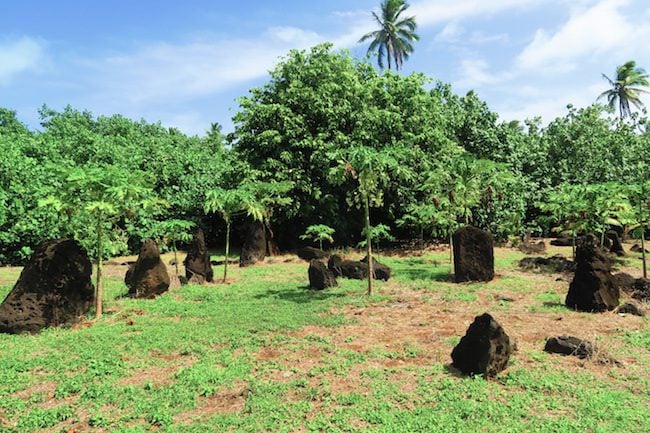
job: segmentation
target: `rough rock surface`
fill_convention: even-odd
[[[80,316],[87,314],[94,301],[94,288],[91,282],[92,267],[86,252],[76,241],[69,239],[63,239],[43,242],[36,250],[24,268],[17,282],[0,306],[0,332],[14,333],[37,332],[45,327],[70,325],[79,321]]]
[[[630,251],[638,253],[642,253],[644,248],[637,244],[634,244],[630,249]],[[646,247],[645,252],[646,253],[650,253],[650,252]]]
[[[454,263],[455,279],[456,282],[476,281],[491,281],[494,277],[494,262],[493,241],[492,237],[489,233],[472,226],[465,226],[457,231],[453,236]]]
[[[373,258],[373,275],[375,279],[386,281],[391,277],[392,272],[391,268],[377,261]],[[367,265],[368,261],[368,257],[367,256],[360,260],[363,263]]]
[[[636,279],[631,275],[626,273],[620,272],[612,276],[614,285],[619,288],[619,290],[623,291],[627,293],[630,293],[634,291],[634,286]]]
[[[184,261],[184,265],[186,270],[186,277],[189,284],[201,284],[205,282],[211,282],[213,279],[213,272],[210,260],[210,256],[205,243],[205,238],[203,230],[199,228],[194,233],[193,238],[188,249],[187,255]]]
[[[567,259],[561,255],[556,255],[549,258],[543,257],[528,257],[519,261],[519,267],[525,270],[552,273],[571,272],[575,272],[575,262]]]
[[[609,262],[600,249],[596,237],[592,234],[586,234],[582,239],[576,251],[576,271],[565,301],[566,307],[582,311],[602,311],[614,309],[619,303],[619,290],[614,281]]]
[[[343,277],[353,279],[363,279],[367,278],[368,274],[368,268],[367,264],[359,261],[343,260],[339,265]]]
[[[645,313],[638,305],[631,302],[628,302],[623,304],[616,308],[615,312],[621,314],[628,314],[643,317],[646,315]]]
[[[503,329],[490,314],[486,313],[475,317],[474,321],[469,327],[466,333],[451,353],[454,367],[467,375],[483,374],[489,377],[493,377],[506,368],[510,356],[513,350],[508,336]]]
[[[324,263],[316,259],[312,259],[308,271],[310,289],[322,290],[327,288],[336,287],[337,285],[336,279],[333,273],[326,267]]]
[[[129,290],[129,295],[138,298],[152,298],[167,291],[170,285],[170,278],[165,265],[161,260],[158,246],[154,240],[146,240],[141,249],[137,261],[127,272],[125,278],[125,283]]]
[[[650,301],[650,280],[642,278],[638,278],[635,282],[633,286],[633,290],[632,297],[635,299],[642,301]]]
[[[546,250],[546,245],[544,241],[540,241],[536,243],[527,241],[523,241],[519,246],[519,250],[526,254],[543,254]]]
[[[571,237],[567,237],[563,236],[552,240],[550,242],[551,245],[556,246],[569,247],[573,245],[573,241]]]
[[[323,259],[329,256],[327,253],[317,248],[308,246],[297,250],[297,256],[304,260],[310,261],[314,259]]]
[[[569,355],[576,356],[582,359],[589,358],[594,355],[594,346],[591,342],[572,336],[560,336],[554,337],[548,339],[543,350],[549,353],[555,353],[563,355]]]
[[[263,222],[252,221],[248,223],[246,235],[242,246],[240,258],[240,267],[251,266],[265,259],[267,250],[266,232]]]
[[[614,253],[618,256],[625,256],[625,252],[617,232],[613,230],[608,230],[604,235],[611,241],[611,245],[609,251],[610,253]]]
[[[343,273],[341,268],[341,264],[343,260],[339,255],[335,254],[329,258],[328,263],[328,269],[333,273],[335,277],[342,277]]]

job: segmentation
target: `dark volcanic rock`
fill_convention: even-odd
[[[205,243],[205,237],[202,229],[198,228],[194,233],[193,238],[188,249],[187,255],[184,261],[184,265],[186,270],[186,277],[189,284],[201,284],[205,282],[211,282],[213,279],[213,272],[210,260],[210,256]]]
[[[455,279],[456,282],[476,281],[491,281],[494,277],[494,262],[493,241],[492,236],[488,233],[472,226],[465,226],[457,231],[453,236],[454,263]]]
[[[546,245],[544,241],[540,241],[536,243],[525,241],[519,245],[519,250],[526,254],[543,254],[546,250]]]
[[[373,275],[375,279],[386,281],[391,277],[392,272],[391,268],[379,262],[373,258]],[[366,256],[360,261],[367,265],[368,261],[368,257]]]
[[[248,223],[246,236],[241,250],[240,263],[241,267],[251,266],[260,261],[263,261],[266,256],[267,249],[266,232],[263,222],[252,221]]]
[[[638,244],[634,244],[630,249],[630,251],[638,253],[642,253],[643,252],[643,248],[639,245]],[[647,249],[645,249],[645,253],[650,253]]]
[[[564,355],[576,356],[582,359],[589,358],[594,355],[594,346],[591,342],[572,336],[560,336],[554,337],[548,339],[543,350],[549,353],[554,353]]]
[[[551,245],[556,246],[569,247],[573,245],[573,241],[572,238],[568,237],[558,237],[558,238],[551,240],[550,243]]]
[[[451,355],[454,367],[467,375],[483,374],[489,377],[493,377],[506,368],[510,356],[513,350],[508,336],[503,329],[494,319],[491,315],[486,313],[480,316],[476,316],[473,323],[469,327],[465,335],[461,339],[459,343],[453,350]]]
[[[575,262],[567,259],[561,255],[556,255],[549,258],[543,257],[528,257],[519,261],[519,267],[525,270],[531,271],[535,271],[552,273],[571,272],[575,272]]]
[[[629,274],[621,272],[613,275],[612,277],[614,285],[619,289],[627,293],[630,293],[634,291],[634,285],[636,281],[634,277]]]
[[[630,302],[626,302],[628,303],[623,304],[616,308],[615,312],[621,314],[628,314],[643,317],[645,316],[645,312],[640,309],[636,304]]]
[[[304,260],[310,261],[314,259],[323,259],[329,256],[328,254],[320,249],[308,246],[300,249],[296,252],[299,257]]]
[[[638,278],[635,282],[633,286],[633,290],[632,297],[635,299],[642,301],[650,301],[650,280],[642,278]]]
[[[76,241],[69,239],[42,242],[25,266],[17,282],[0,306],[0,332],[14,333],[29,332],[37,332],[43,328],[53,326],[71,325],[79,321],[80,316],[88,312],[94,300],[94,290],[91,280],[92,267],[86,252]]]
[[[609,262],[598,246],[598,242],[593,234],[584,235],[576,251],[576,270],[565,301],[567,307],[583,311],[602,311],[614,309],[619,303],[619,290],[614,281]]]
[[[318,290],[322,290],[328,288],[337,286],[336,278],[332,272],[320,261],[316,259],[311,260],[308,272],[310,288]]]
[[[368,268],[367,264],[359,261],[343,260],[339,265],[343,277],[353,279],[363,279],[367,278],[368,274]]]
[[[342,258],[339,255],[335,254],[329,258],[328,263],[328,268],[335,276],[336,277],[342,277],[343,273],[341,267],[341,263],[343,262]]]
[[[170,285],[170,278],[165,265],[161,260],[158,246],[154,240],[146,240],[141,249],[137,261],[127,272],[125,278],[125,283],[128,287],[130,296],[138,298],[152,298],[167,291]]]
[[[608,230],[605,235],[611,242],[611,246],[609,250],[610,253],[614,253],[618,256],[624,256],[625,252],[617,232],[613,230]]]

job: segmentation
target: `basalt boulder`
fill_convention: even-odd
[[[619,290],[612,275],[609,261],[598,246],[598,241],[592,233],[583,236],[579,245],[576,250],[576,271],[565,300],[566,306],[580,311],[597,312],[612,310],[619,305]]]
[[[71,325],[79,321],[81,316],[88,313],[94,299],[94,288],[91,282],[92,267],[86,251],[73,239],[62,239],[43,242],[36,250],[25,266],[17,282],[0,306],[0,332],[14,333],[37,332],[46,327]]]
[[[561,255],[556,255],[551,257],[528,257],[524,258],[519,261],[519,267],[524,270],[539,272],[552,273],[575,272],[576,263],[568,259]]]
[[[519,250],[526,254],[532,255],[533,254],[543,254],[546,250],[546,245],[544,241],[534,242],[524,240],[519,246]]]
[[[336,279],[333,273],[326,267],[324,263],[316,259],[312,259],[308,270],[309,282],[310,288],[317,290],[322,290],[327,288],[336,287],[337,285]]]
[[[604,235],[611,241],[611,245],[608,252],[615,254],[620,257],[621,256],[625,256],[625,252],[617,232],[613,230],[608,230]]]
[[[129,295],[138,298],[153,298],[167,291],[170,285],[170,278],[165,265],[161,259],[158,246],[154,240],[146,240],[141,249],[136,263],[130,267],[125,276],[125,283],[129,290]]]
[[[211,282],[213,279],[213,271],[210,260],[210,256],[205,241],[205,236],[203,230],[199,228],[194,232],[192,240],[188,249],[184,264],[186,271],[186,277],[189,284],[201,284],[205,282]]]
[[[620,272],[612,276],[614,285],[620,290],[625,292],[630,293],[634,291],[634,285],[637,279],[626,273]]]
[[[386,281],[391,277],[392,272],[391,268],[379,262],[373,258],[373,275],[375,279]],[[368,257],[367,256],[360,260],[363,263],[367,265],[368,261]]]
[[[315,259],[323,259],[328,257],[328,254],[320,249],[309,246],[302,248],[298,249],[296,253],[302,259],[308,261]]]
[[[267,247],[266,232],[264,224],[258,221],[249,221],[246,228],[246,232],[240,255],[240,267],[244,267],[253,265],[264,260],[267,254]]]
[[[582,359],[589,358],[594,355],[594,346],[591,342],[572,336],[559,336],[550,338],[546,341],[544,349],[545,352],[569,356],[575,356]]]
[[[331,256],[330,257],[328,261],[328,269],[333,273],[335,277],[341,277],[343,276],[343,272],[341,266],[341,262],[342,264],[343,260],[339,255],[335,254]]]
[[[491,281],[494,277],[494,244],[492,236],[487,232],[472,226],[465,226],[457,231],[453,236],[455,282],[480,281]]]
[[[506,368],[509,358],[513,351],[509,338],[499,323],[487,312],[482,315],[475,317],[474,321],[469,327],[467,331],[451,354],[453,366],[466,375],[476,375],[481,374],[489,377],[493,377]]]

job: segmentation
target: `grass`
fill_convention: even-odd
[[[376,296],[366,297],[362,281],[342,280],[340,287],[317,293],[306,289],[306,262],[277,260],[272,264],[248,268],[232,268],[231,284],[180,287],[152,301],[123,298],[122,267],[111,268],[106,284],[106,315],[98,322],[87,321],[70,329],[47,329],[37,335],[0,335],[0,432],[230,432],[479,432],[585,432],[650,431],[647,409],[650,405],[650,332],[647,318],[623,317],[609,313],[599,315],[573,312],[560,306],[568,282],[556,282],[554,276],[528,275],[514,270],[519,253],[498,248],[496,258],[498,278],[487,284],[451,284],[446,253],[430,253],[420,257],[383,257],[381,261],[394,268],[394,279],[378,284]],[[449,365],[449,353],[476,314],[492,311],[519,348],[511,359],[510,367],[495,380],[460,377]],[[572,358],[550,356],[542,351],[545,337],[571,331],[576,336],[593,337],[624,365],[620,367],[598,365]],[[7,294],[18,275],[17,268],[0,269],[0,296]]]

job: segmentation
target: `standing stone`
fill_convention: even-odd
[[[487,232],[472,226],[465,226],[457,231],[453,236],[455,282],[478,281],[491,281],[494,277],[494,263],[493,240],[491,235]]]
[[[209,253],[206,246],[204,233],[202,229],[198,228],[194,233],[193,238],[188,249],[187,255],[184,261],[184,265],[186,270],[186,277],[189,284],[201,284],[205,282],[211,282],[213,279],[213,271],[211,265]]]
[[[474,321],[469,327],[465,335],[453,350],[451,355],[454,367],[467,375],[483,374],[489,377],[493,377],[506,368],[510,356],[513,350],[508,336],[500,325],[487,312],[482,315],[475,317]]]
[[[603,254],[596,237],[592,234],[584,235],[576,250],[576,270],[565,301],[566,307],[582,311],[598,311],[613,310],[619,303],[619,290],[612,275],[609,261]]]
[[[308,271],[309,280],[311,289],[322,290],[328,288],[337,286],[336,277],[320,260],[312,259]]]
[[[608,230],[605,234],[606,238],[611,241],[611,245],[608,252],[616,254],[618,257],[625,256],[625,252],[617,232],[613,230]]]
[[[94,288],[91,282],[92,266],[85,250],[73,239],[61,239],[41,243],[24,268],[17,282],[0,306],[0,332],[14,333],[37,332],[45,327],[70,325],[78,322],[81,316],[88,313],[94,299]]]
[[[343,273],[341,268],[341,264],[343,260],[339,255],[335,254],[329,258],[328,263],[328,269],[333,273],[335,277],[342,277]]]
[[[378,280],[388,281],[391,276],[392,272],[391,268],[379,262],[373,257],[373,277]],[[366,256],[360,260],[367,265],[368,261],[368,257]]]
[[[266,231],[263,223],[258,221],[252,221],[248,223],[246,236],[241,250],[240,263],[240,267],[244,267],[249,266],[264,260],[267,250]]]
[[[152,298],[167,291],[170,285],[170,278],[165,265],[161,260],[158,246],[154,240],[146,240],[141,249],[136,263],[130,267],[125,276],[125,283],[128,287],[130,296],[138,298]]]

